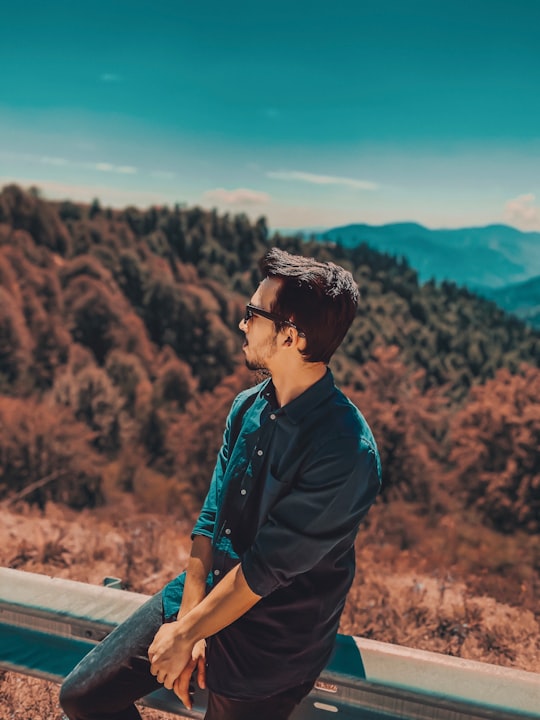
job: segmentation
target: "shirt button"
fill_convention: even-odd
[[[258,449],[260,450],[257,451],[257,455],[260,456],[264,455],[263,454],[263,450]]]
[[[215,569],[214,571],[214,575],[217,576],[220,574],[220,570],[219,569]]]
[[[275,420],[276,418],[276,416],[273,412],[270,416],[271,421],[272,420]]]
[[[241,489],[240,494],[242,495],[246,495],[246,491],[247,493],[246,489]]]
[[[226,528],[225,530],[225,534],[228,535],[232,534],[231,533],[231,529],[230,528]]]

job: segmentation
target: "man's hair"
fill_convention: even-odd
[[[331,262],[320,262],[308,257],[292,255],[277,248],[272,248],[260,260],[259,267],[263,277],[274,278],[282,280],[271,310],[284,319],[292,321],[306,336],[306,347],[302,353],[306,361],[328,363],[331,357],[344,338],[355,317],[359,298],[359,292],[351,273]],[[279,323],[275,324],[277,332],[287,326]]]

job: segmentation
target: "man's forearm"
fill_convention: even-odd
[[[245,579],[240,564],[232,569],[223,579],[208,595],[188,612],[178,619],[178,632],[186,642],[194,643],[203,638],[209,637],[229,625],[243,615],[262,598],[251,591]]]
[[[206,592],[206,581],[209,573],[212,567],[212,548],[211,541],[208,537],[200,535],[196,535],[193,540],[191,553],[186,570],[186,575],[181,605],[178,615],[178,619],[184,616],[201,602],[205,598]]]

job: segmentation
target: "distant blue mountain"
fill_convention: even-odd
[[[380,226],[358,224],[339,227],[316,234],[317,239],[338,242],[347,247],[353,247],[363,242],[382,252],[405,257],[411,266],[417,270],[422,281],[433,278],[439,281],[450,280],[473,289],[482,288],[494,289],[522,282],[540,274],[540,232],[526,233],[505,225],[496,225],[474,228],[432,230],[415,223],[397,223]]]
[[[540,275],[521,283],[507,286],[503,288],[495,289],[484,288],[477,291],[478,293],[493,301],[503,309],[517,316],[535,327],[540,328]]]

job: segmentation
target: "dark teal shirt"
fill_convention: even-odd
[[[214,553],[209,588],[240,561],[248,586],[263,599],[236,621],[208,640],[207,684],[214,692],[237,699],[251,699],[269,696],[319,676],[331,653],[345,599],[355,573],[354,541],[361,521],[380,489],[380,461],[373,435],[360,411],[336,387],[329,369],[324,377],[283,408],[278,408],[271,379],[238,395],[231,407],[210,488],[192,534],[210,537]],[[180,606],[184,575],[179,576],[164,589],[164,616],[173,617]]]

